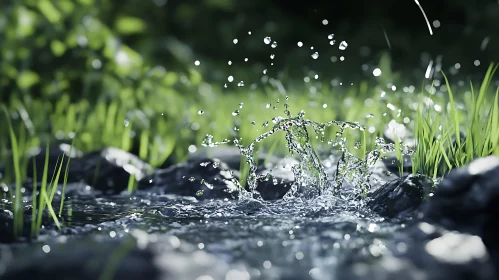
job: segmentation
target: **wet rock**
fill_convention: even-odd
[[[380,160],[378,160],[373,166],[369,167],[369,172],[371,172],[371,175],[370,175],[368,180],[370,185],[372,189],[376,189],[382,186],[399,178],[398,174],[400,173],[396,172],[395,173],[391,171],[390,171],[384,162]]]
[[[56,163],[61,160],[63,154],[64,156],[64,160],[59,181],[61,184],[64,180],[64,174],[69,156],[71,158],[69,166],[69,170],[67,180],[67,182],[76,182],[82,180],[84,171],[82,167],[81,158],[83,153],[75,147],[71,147],[71,145],[66,143],[58,143],[49,147],[48,156],[48,181],[59,167]],[[47,151],[45,148],[35,148],[30,151],[30,156],[27,162],[27,177],[33,179],[34,175],[34,166],[36,166],[36,178],[37,182],[41,182],[45,163],[45,159]]]
[[[423,279],[456,279],[461,280],[474,279],[487,280],[497,279],[497,273],[485,246],[479,236],[449,231],[437,226],[422,222],[413,226],[387,245],[389,250],[385,250],[383,254],[379,254],[382,250],[375,248],[370,249],[371,253],[362,260],[355,262],[349,262],[345,268],[339,270],[339,279],[378,279],[382,280],[395,279],[408,279],[412,280]]]
[[[106,193],[119,193],[126,189],[131,176],[133,175],[136,181],[140,181],[152,172],[152,167],[138,157],[130,153],[116,148],[109,147],[102,150],[85,155],[82,159],[84,174],[84,181],[91,186]]]
[[[4,178],[5,174],[5,166],[1,164],[0,165],[0,180],[2,180]]]
[[[230,180],[237,180],[238,174],[230,170],[229,166],[225,163],[217,159],[202,158],[204,159],[192,160],[172,166],[166,169],[160,169],[155,171],[152,175],[145,178],[139,182],[139,189],[144,189],[153,188],[161,190],[162,193],[179,195],[184,196],[193,196],[199,199],[226,198],[236,198],[238,194],[236,185]]]
[[[84,279],[205,279],[228,279],[225,275],[232,275],[236,279],[247,279],[256,277],[241,266],[231,265],[214,255],[199,249],[197,245],[191,244],[174,236],[156,235],[150,235],[142,231],[134,229],[125,238],[100,241],[88,238],[70,239],[62,243],[47,242],[45,250],[50,249],[48,255],[40,248],[24,248],[13,253],[5,265],[6,270],[3,274],[0,269],[0,279],[71,279],[75,280]]]
[[[399,160],[394,156],[390,156],[382,160],[388,171],[398,175],[400,174],[400,168],[401,164]],[[406,176],[408,173],[412,173],[412,161],[410,156],[408,155],[403,155],[402,161],[403,160],[402,171]]]
[[[367,204],[371,209],[381,215],[388,218],[406,218],[411,216],[415,210],[417,210],[423,201],[429,194],[433,185],[433,181],[429,178],[423,175],[412,175],[412,174],[400,178],[372,190],[368,194],[369,200]]]
[[[274,168],[262,170],[259,174],[270,174],[267,178],[258,181],[257,187],[256,189],[264,200],[277,200],[283,198],[286,193],[290,190],[292,185],[294,181],[294,175],[291,168],[294,164],[298,164],[297,160],[290,158],[286,158],[278,161]]]
[[[441,225],[451,230],[456,230],[480,236],[489,250],[496,254],[499,252],[499,225],[497,217],[499,217],[499,157],[490,156],[478,159],[468,165],[461,168],[452,170],[437,187],[434,194],[425,207],[424,212],[424,219],[429,222]]]
[[[239,170],[242,156],[241,157],[240,151],[237,147],[225,146],[219,146],[217,147],[206,148],[204,147],[199,149],[194,153],[190,155],[190,160],[198,161],[202,159],[209,158],[215,158],[221,161],[226,163],[231,169],[235,170]],[[274,156],[270,156],[266,153],[261,153],[255,156],[255,160],[260,171],[266,168],[270,168],[271,165],[275,164],[280,160]],[[243,157],[243,160],[246,161],[246,158]],[[264,163],[267,161],[267,164]]]
[[[24,254],[23,258],[14,258],[14,261],[7,266],[7,271],[0,278],[5,279],[123,279],[159,279],[159,271],[157,267],[154,263],[154,255],[150,251],[137,248],[133,242],[110,242],[102,243],[81,241],[83,242],[71,242],[71,244],[53,244],[47,245],[50,250],[49,257],[40,249],[29,254]]]
[[[19,236],[16,238],[14,234],[14,218],[13,214],[10,210],[4,209],[0,209],[0,243],[12,243],[18,241],[23,241],[31,239],[31,217],[29,214],[25,213],[32,210],[26,208],[23,222],[23,229]],[[46,219],[43,220],[46,221]]]
[[[0,243],[10,243],[15,241],[12,228],[13,220],[13,215],[11,211],[0,209]]]

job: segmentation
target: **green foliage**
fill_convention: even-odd
[[[413,171],[419,173],[430,174],[435,177],[446,174],[453,168],[462,166],[477,158],[495,154],[499,146],[499,117],[498,107],[499,87],[495,92],[494,96],[489,89],[492,77],[499,66],[491,64],[479,89],[478,95],[475,94],[475,89],[471,83],[470,98],[464,99],[465,109],[461,109],[457,103],[450,83],[444,74],[448,95],[448,105],[443,107],[441,112],[424,111],[424,103],[420,103],[415,127],[416,141],[416,150],[413,159]]]

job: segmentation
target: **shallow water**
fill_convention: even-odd
[[[53,228],[46,228],[41,231],[41,235],[33,244],[23,243],[10,246],[14,259],[21,259],[30,255],[53,254],[62,243],[62,248],[88,239],[93,240],[86,249],[93,251],[92,246],[98,247],[131,234],[154,248],[163,246],[174,238],[183,244],[189,244],[189,250],[184,250],[185,258],[175,259],[179,266],[190,267],[198,251],[210,253],[209,257],[216,260],[213,268],[221,275],[225,274],[225,279],[246,279],[229,277],[238,268],[253,279],[335,279],[335,272],[350,260],[361,258],[375,258],[382,254],[393,235],[402,225],[385,221],[365,207],[363,200],[343,200],[327,195],[311,199],[292,198],[273,202],[265,202],[251,199],[198,201],[194,198],[139,192],[132,196],[123,195],[101,198],[81,194],[69,198],[65,209],[71,209],[70,217],[67,210],[64,220],[64,229],[62,233]],[[182,272],[182,279],[198,279],[200,271],[187,269]],[[48,253],[42,253],[46,244],[53,250]],[[173,247],[163,252],[179,250],[177,245]],[[215,280],[217,275],[211,275]]]

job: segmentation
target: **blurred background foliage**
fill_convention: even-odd
[[[427,12],[430,22],[438,19],[442,27],[434,28],[435,35],[430,36],[423,17],[417,5],[411,1],[353,1],[217,0],[7,0],[0,3],[1,62],[0,92],[4,101],[12,94],[30,89],[32,95],[57,96],[57,92],[70,92],[71,98],[93,100],[103,94],[114,95],[103,87],[111,88],[117,83],[134,89],[145,76],[152,77],[149,82],[172,86],[184,75],[194,84],[199,83],[202,77],[208,81],[224,81],[228,70],[243,77],[249,74],[260,73],[270,62],[269,54],[276,53],[274,63],[285,76],[300,76],[311,68],[331,77],[347,73],[353,79],[363,78],[372,71],[360,71],[362,63],[376,64],[384,50],[390,52],[395,70],[406,70],[405,77],[421,77],[429,60],[443,54],[449,65],[459,62],[471,65],[460,70],[464,74],[482,74],[490,61],[495,59],[498,42],[499,4],[493,0],[465,1],[419,1]],[[331,47],[325,35],[335,33],[336,45],[344,39],[350,47],[342,53]],[[270,50],[262,41],[268,35],[278,44],[277,50]],[[328,57],[344,55],[347,60],[338,67]],[[320,59],[311,61],[309,45],[321,55]],[[475,69],[471,63],[475,59],[483,61],[483,68]],[[297,41],[304,41],[306,48],[296,48]],[[202,61],[201,67],[194,68],[194,60]],[[322,19],[328,19],[328,25],[322,25]],[[234,62],[230,69],[227,63],[228,59]],[[248,56],[250,63],[242,62]]]
[[[199,144],[206,131],[217,131],[221,139],[247,130],[234,131],[232,122],[216,110],[223,108],[234,110],[239,102],[235,94],[251,95],[261,78],[268,83],[260,88],[260,92],[278,91],[282,94],[283,87],[303,88],[303,77],[317,74],[325,82],[323,91],[340,79],[348,83],[373,80],[372,70],[376,67],[383,69],[382,84],[403,80],[420,83],[430,61],[435,60],[443,71],[450,69],[464,80],[482,77],[490,62],[497,58],[498,41],[499,6],[496,0],[420,1],[428,16],[435,34],[431,36],[418,6],[412,1],[387,0],[381,1],[331,1],[321,0],[299,1],[273,0],[5,0],[0,2],[0,101],[8,107],[17,132],[24,141],[22,147],[38,146],[44,138],[68,139],[77,134],[77,146],[87,152],[107,145],[124,148],[159,166],[172,152],[175,145],[183,147],[178,151],[180,159],[190,144]],[[342,103],[338,102],[336,111],[326,116],[341,119]],[[278,45],[274,49],[262,41],[267,36]],[[212,115],[212,121],[200,118],[200,109]],[[10,153],[4,140],[0,148],[4,157]],[[360,95],[369,96],[366,84],[361,84]],[[234,83],[224,88],[228,75],[234,76]],[[341,41],[349,42],[346,50],[337,49]],[[332,47],[327,37],[332,33],[336,42]],[[317,50],[320,59],[312,59],[311,54]],[[251,97],[254,102],[265,102],[264,98]],[[6,129],[0,129],[0,136],[7,137]],[[304,96],[299,102],[306,102],[313,96]],[[482,62],[480,67],[473,65],[474,59]],[[237,87],[238,81],[245,81],[245,87]],[[458,71],[454,65],[459,62],[463,64]],[[304,47],[297,47],[297,41],[303,41]],[[262,77],[262,72],[268,68],[268,74]],[[350,114],[354,120],[359,116]],[[271,113],[260,114],[271,117]]]

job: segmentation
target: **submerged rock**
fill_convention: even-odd
[[[285,158],[278,161],[273,168],[269,168],[257,173],[262,174],[268,174],[269,176],[262,180],[258,181],[257,187],[256,189],[264,200],[277,200],[283,198],[286,193],[290,190],[292,185],[294,181],[294,175],[291,169],[293,165],[298,164],[298,161],[292,158]]]
[[[439,224],[450,230],[456,230],[480,236],[489,250],[495,254],[499,254],[499,225],[498,221],[499,213],[499,157],[491,156],[475,160],[468,165],[450,172],[438,186],[435,191],[434,195],[429,201],[425,207],[424,212],[424,219],[429,222]]]
[[[368,196],[370,199],[367,204],[372,210],[385,217],[390,218],[405,218],[410,217],[413,212],[418,209],[425,198],[430,192],[434,182],[429,178],[423,175],[412,175],[412,174],[400,178],[384,185],[369,192]]]
[[[81,238],[60,243],[49,243],[36,250],[23,249],[25,252],[14,252],[5,265],[5,272],[0,271],[0,279],[11,279],[112,279],[228,279],[225,275],[229,275],[231,279],[249,279],[250,273],[240,266],[230,265],[222,259],[214,255],[199,249],[197,245],[191,244],[174,236],[162,235],[151,235],[139,230],[135,229],[130,231],[129,235],[119,239],[98,240],[89,238]],[[24,257],[16,257],[19,253]]]
[[[497,273],[481,238],[475,235],[448,231],[442,228],[423,222],[415,225],[388,244],[389,250],[383,254],[379,255],[377,248],[372,248],[371,253],[379,258],[367,257],[363,260],[349,263],[344,269],[340,269],[338,279],[357,279],[361,280],[374,279],[382,280],[399,279],[417,280],[422,279],[441,279],[466,280],[470,279],[487,280],[497,279]]]
[[[61,158],[64,154],[64,159],[59,180],[59,184],[64,181],[64,174],[68,160],[68,158],[71,158],[69,166],[69,170],[67,180],[67,182],[75,182],[80,181],[83,177],[83,173],[84,173],[81,160],[83,153],[75,147],[71,147],[71,145],[66,143],[58,143],[60,144],[55,144],[49,147],[48,156],[48,179],[49,181],[53,174],[58,171]],[[27,177],[38,180],[36,181],[41,183],[45,162],[45,158],[48,151],[44,148],[35,148],[30,151],[30,156],[27,162]],[[36,165],[36,178],[34,178],[34,168]]]
[[[50,251],[50,257],[41,249],[32,254],[27,254],[22,258],[17,258],[7,266],[6,272],[0,276],[3,279],[121,279],[159,279],[159,271],[157,267],[153,262],[154,256],[150,251],[137,248],[133,242],[109,242],[103,243],[79,241],[68,244],[56,244],[46,245]]]
[[[201,199],[224,198],[236,198],[238,194],[236,185],[230,180],[237,180],[237,174],[231,171],[227,164],[217,159],[202,158],[202,159],[192,160],[172,166],[166,169],[155,170],[152,175],[145,178],[139,182],[139,189],[155,188],[166,194],[172,194],[184,196],[193,196]]]
[[[131,176],[133,175],[136,181],[140,181],[148,175],[152,170],[152,167],[138,157],[125,151],[115,148],[109,147],[99,151],[87,154],[82,158],[82,162],[84,171],[84,181],[91,186],[106,193],[119,193],[126,189]]]

